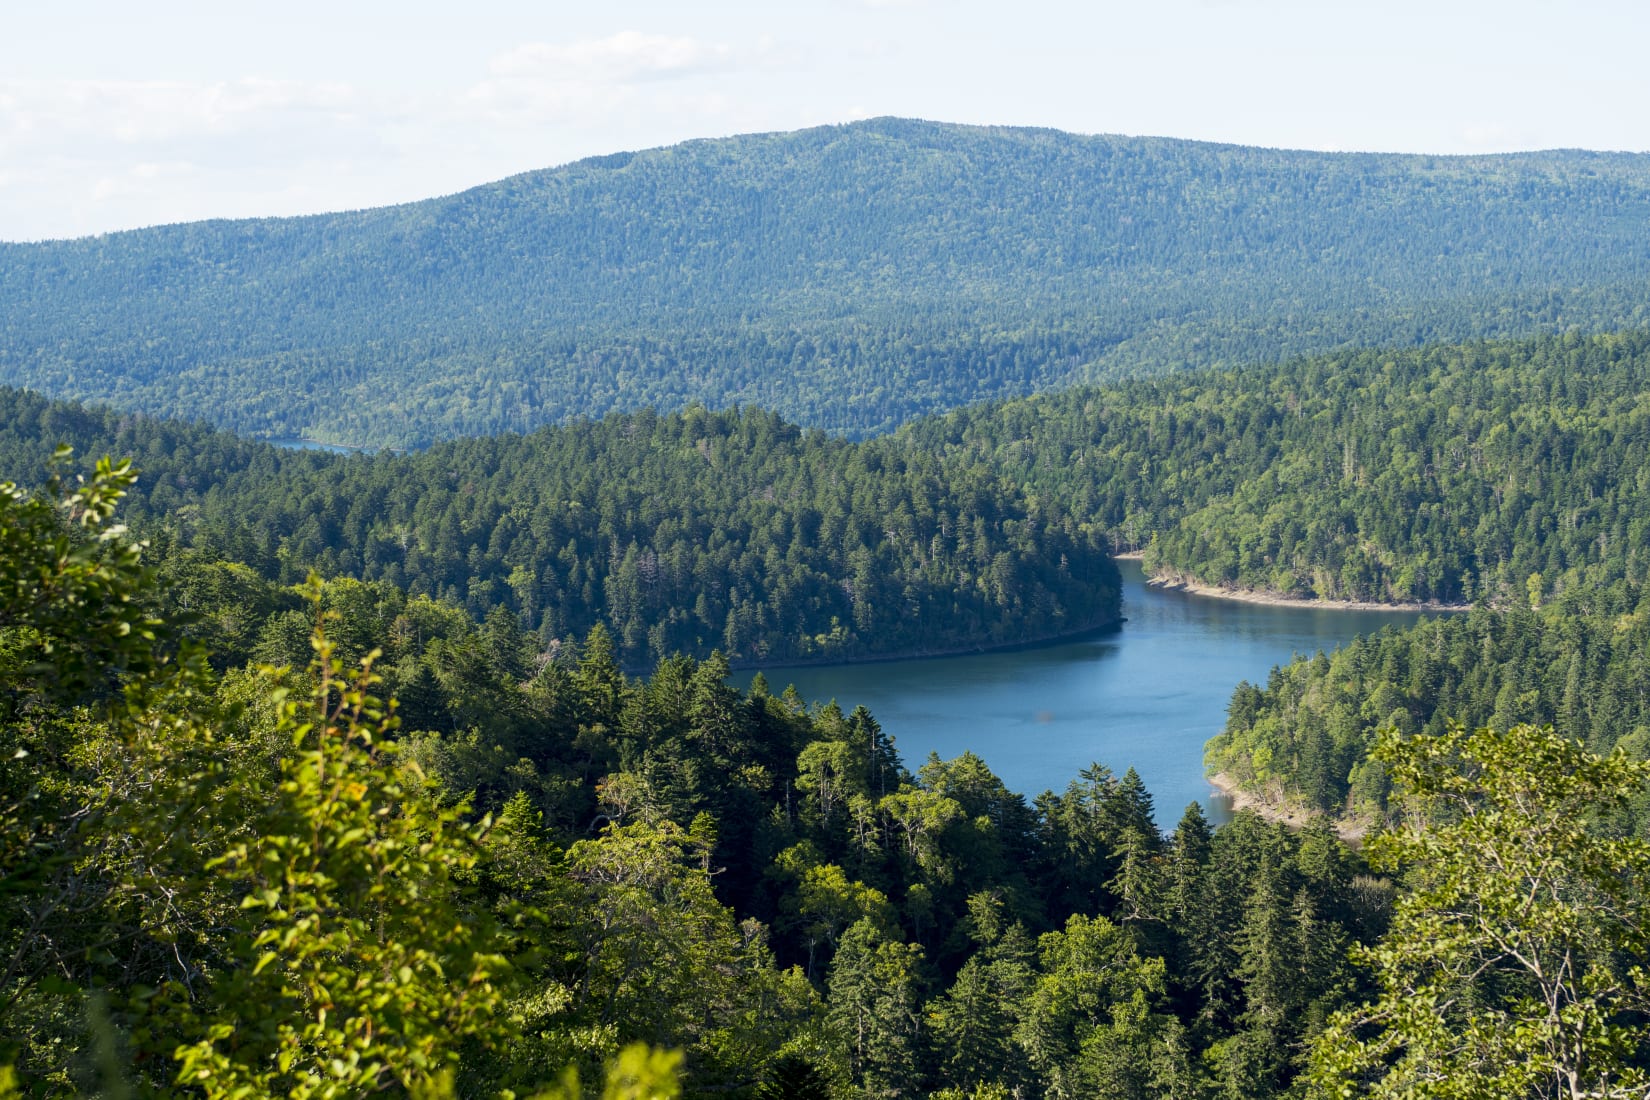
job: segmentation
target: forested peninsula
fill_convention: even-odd
[[[1571,587],[1555,599],[1545,595],[1540,575],[1533,577],[1527,606],[1441,618],[1405,631],[1388,631],[1356,641],[1334,653],[1300,660],[1275,671],[1265,685],[1241,684],[1233,698],[1226,727],[1208,746],[1208,764],[1268,803],[1372,822],[1386,818],[1389,780],[1385,769],[1368,759],[1379,727],[1436,738],[1453,722],[1505,728],[1518,723],[1549,725],[1601,754],[1620,747],[1637,760],[1650,756],[1650,594],[1642,581]],[[1640,798],[1633,809],[1637,829],[1650,828],[1650,801]]]
[[[600,621],[612,634],[620,662],[638,669],[679,651],[705,658],[715,649],[741,664],[849,660],[969,651],[1059,637],[1117,624],[1120,586],[1104,535],[984,468],[952,470],[924,451],[886,440],[852,442],[800,429],[758,409],[627,414],[517,435],[453,441],[417,453],[344,456],[283,450],[208,429],[45,400],[25,392],[0,390],[0,470],[38,484],[51,446],[66,442],[85,454],[129,454],[146,472],[127,505],[130,522],[156,540],[185,546],[207,561],[233,561],[272,581],[295,584],[312,569],[446,599],[480,619],[507,614],[547,645],[578,639]]]

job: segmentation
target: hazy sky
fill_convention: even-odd
[[[1641,57],[1650,35],[1650,6],[1629,2],[1180,0],[1109,2],[874,0],[469,3],[231,2],[0,0],[0,241],[66,236],[204,217],[302,213],[422,198],[594,154],[741,132],[784,129],[889,115],[1321,149],[1485,152],[1541,147],[1650,150],[1650,68]]]

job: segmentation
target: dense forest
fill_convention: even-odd
[[[1646,779],[1643,766],[1599,759],[1535,728],[1444,734],[1441,753],[1381,746],[1406,799],[1501,807],[1511,841],[1456,828],[1394,834],[1373,871],[1322,826],[1295,832],[1246,814],[1213,833],[1195,803],[1165,837],[1138,777],[1096,767],[1028,803],[970,754],[908,770],[871,714],[725,684],[725,661],[670,657],[643,680],[623,673],[603,627],[547,662],[507,616],[477,626],[460,606],[350,579],[282,586],[193,550],[149,563],[116,523],[130,468],[105,461],[84,483],[0,489],[0,815],[0,1009],[3,1079],[33,1095],[157,1092],[212,1096],[537,1094],[572,1100],[607,1073],[610,1096],[1060,1098],[1411,1095],[1414,1081],[1445,1079],[1504,1096],[1511,1080],[1642,1085],[1647,1055],[1637,977],[1610,975],[1645,906],[1620,894],[1621,875],[1650,870],[1650,848],[1568,828],[1578,804],[1599,815]],[[1424,994],[1471,989],[1485,1036],[1447,1043],[1403,1014],[1418,981]],[[1553,994],[1582,1025],[1555,1035],[1528,1004],[1554,954],[1597,964],[1586,990]],[[1433,899],[1479,898],[1523,954],[1492,959],[1472,928],[1441,944],[1427,939],[1450,914]],[[1525,877],[1487,873],[1481,852],[1499,842],[1567,882],[1559,897],[1521,901]],[[1385,876],[1400,859],[1417,891]]]
[[[496,613],[518,620],[548,648],[604,622],[626,667],[642,667],[680,650],[703,658],[714,648],[745,664],[948,652],[1027,642],[1116,623],[1120,585],[1104,536],[999,478],[991,469],[945,470],[934,456],[884,440],[853,443],[802,430],[762,411],[635,413],[512,436],[453,441],[417,453],[344,456],[287,451],[203,428],[48,401],[26,392],[0,389],[0,470],[21,481],[39,483],[50,448],[64,442],[86,454],[130,454],[147,475],[128,503],[128,519],[147,534],[248,566],[259,576],[292,584],[314,569],[442,597],[482,620]]]
[[[405,206],[304,218],[201,222],[59,242],[0,244],[0,382],[260,434],[401,447],[637,408],[754,403],[821,429],[871,434],[927,412],[1137,371],[1269,361],[1310,352],[1642,324],[1650,261],[1641,228],[1650,205],[1650,158],[1570,151],[1471,158],[1293,152],[1176,141],[877,119],[850,125],[716,140],[596,158]]]
[[[1559,1081],[1641,1090],[1650,1066],[1638,930],[1650,916],[1650,667],[1643,552],[1645,335],[1627,333],[1343,355],[1256,370],[1143,381],[971,408],[860,443],[803,430],[761,410],[641,412],[396,455],[287,451],[206,428],[1,391],[0,468],[30,486],[0,492],[0,1068],[28,1094],[175,1092],[210,1096],[523,1094],[577,1100],[602,1081],[647,1096],[876,1098],[1410,1096],[1448,1084],[1462,1095],[1550,1096]],[[1477,600],[1477,610],[1360,640],[1239,687],[1208,760],[1252,793],[1382,825],[1366,854],[1344,848],[1325,820],[1296,831],[1246,812],[1216,832],[1193,804],[1166,835],[1139,777],[1096,765],[1029,801],[972,754],[908,766],[870,712],[728,683],[728,655],[841,657],[1023,640],[1116,616],[1110,540],[1145,546],[1154,569],[1321,596]],[[132,454],[146,475],[106,459],[90,470],[48,443]],[[1552,978],[1581,959],[1586,982]]]
[[[914,450],[941,455],[948,470],[982,465],[1113,536],[1119,546],[1145,549],[1149,573],[1323,600],[1523,604],[1533,574],[1547,593],[1646,580],[1650,559],[1650,334],[1637,332],[1439,346],[1407,351],[1360,351],[1241,371],[1174,376],[979,406],[913,423],[896,435]]]
[[[1527,606],[1532,582],[1547,596],[1645,582],[1650,563],[1650,333],[1623,333],[1351,353],[1265,367],[1082,388],[926,417],[889,436],[857,443],[803,430],[759,409],[625,414],[517,435],[454,441],[413,453],[344,456],[287,451],[200,427],[47,401],[24,391],[0,390],[0,470],[29,484],[44,476],[41,456],[63,441],[87,454],[130,453],[148,475],[127,506],[137,528],[290,584],[308,572],[378,581],[462,605],[479,621],[502,608],[550,646],[606,624],[625,666],[638,669],[679,650],[702,658],[717,647],[738,663],[829,660],[969,649],[1058,636],[1116,621],[1118,588],[1107,545],[1143,549],[1155,575],[1326,600]]]
[[[1601,754],[1620,746],[1635,759],[1650,759],[1650,593],[1640,584],[1574,588],[1547,603],[1539,574],[1527,590],[1531,606],[1437,618],[1405,631],[1389,630],[1357,640],[1334,653],[1301,660],[1275,671],[1266,686],[1242,684],[1234,695],[1226,728],[1208,747],[1209,765],[1248,789],[1329,813],[1378,818],[1388,810],[1385,770],[1368,760],[1378,726],[1436,738],[1451,721],[1505,728],[1518,723],[1547,724]],[[1648,805],[1640,807],[1639,828],[1650,830]]]

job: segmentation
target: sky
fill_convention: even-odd
[[[761,0],[426,2],[120,0],[0,0],[0,241],[76,236],[200,218],[303,214],[416,200],[588,156],[699,138],[831,124],[882,115],[1324,150],[1479,153],[1558,147],[1650,151],[1650,68],[1639,55],[1650,36],[1650,4],[1578,0],[1565,3],[1381,0],[1086,0]]]

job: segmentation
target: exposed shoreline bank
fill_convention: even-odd
[[[1221,796],[1229,800],[1233,811],[1252,810],[1268,822],[1281,823],[1293,829],[1300,829],[1316,821],[1328,821],[1342,841],[1353,847],[1360,845],[1369,832],[1369,823],[1344,817],[1332,819],[1318,811],[1300,809],[1253,793],[1241,787],[1234,778],[1223,771],[1207,777],[1209,782]]]
[[[1351,611],[1431,612],[1450,613],[1469,611],[1472,605],[1435,602],[1408,602],[1400,603],[1365,601],[1310,599],[1288,596],[1266,590],[1237,588],[1209,585],[1178,575],[1148,577],[1146,584],[1166,590],[1182,592],[1191,595],[1258,605],[1288,607],[1312,610]]]

